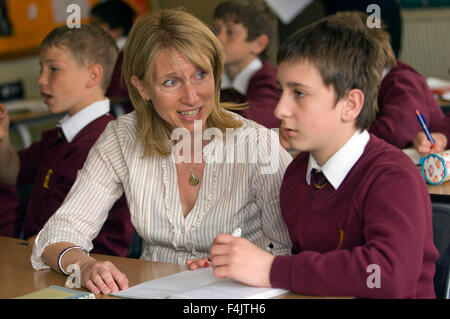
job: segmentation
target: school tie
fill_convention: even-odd
[[[314,168],[311,172],[311,183],[314,187],[316,191],[317,190],[324,188],[328,183],[327,179],[326,178],[322,172],[315,169]]]

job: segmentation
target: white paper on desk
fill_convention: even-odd
[[[231,279],[219,279],[213,276],[213,268],[203,268],[193,271],[190,270],[171,275],[137,285],[111,295],[124,298],[143,299],[166,299],[170,298],[181,299],[240,299],[251,298],[255,299],[262,298],[270,298],[284,293],[288,290],[269,288],[260,288],[248,286],[237,282]]]
[[[265,0],[268,5],[277,15],[284,24],[288,24],[302,11],[314,1],[312,0]]]
[[[413,164],[419,165],[421,156],[420,155],[417,151],[416,149],[412,148],[406,148],[401,150],[415,163]]]

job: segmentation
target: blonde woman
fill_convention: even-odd
[[[163,10],[144,13],[135,23],[124,51],[123,72],[135,111],[120,118],[109,125],[93,147],[66,200],[38,235],[31,259],[34,269],[51,268],[64,274],[71,263],[80,266],[83,286],[95,293],[108,293],[129,287],[127,278],[111,262],[99,262],[87,254],[92,247],[91,241],[103,224],[112,203],[124,193],[127,199],[134,227],[143,240],[141,259],[182,264],[188,260],[205,258],[215,237],[220,233],[231,233],[237,227],[242,228],[242,237],[274,255],[289,254],[291,245],[285,224],[280,213],[278,193],[284,171],[292,158],[268,130],[225,109],[219,102],[220,82],[223,66],[223,54],[220,43],[208,27],[190,14],[177,10]]]

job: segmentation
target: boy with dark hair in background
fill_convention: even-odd
[[[269,128],[279,128],[280,121],[272,114],[279,99],[279,95],[276,91],[276,68],[266,60],[267,50],[277,28],[277,19],[275,15],[263,0],[232,0],[220,3],[214,11],[214,29],[223,46],[225,54],[225,63],[222,81],[221,102],[227,102],[248,103],[250,108],[240,111],[243,116]]]

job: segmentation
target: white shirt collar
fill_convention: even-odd
[[[247,90],[250,79],[256,72],[262,68],[263,64],[259,58],[255,58],[242,70],[236,76],[232,82],[226,73],[227,72],[223,72],[222,77],[222,83],[221,88],[224,89],[233,88],[241,94],[246,95]]]
[[[382,79],[384,79],[386,75],[390,72],[391,68],[384,68],[382,74]]]
[[[110,103],[109,99],[105,99],[100,101],[95,102],[87,106],[71,116],[67,115],[61,120],[59,122],[56,126],[60,127],[67,141],[70,143],[75,137],[82,129],[93,121],[102,116],[106,114],[110,111]]]
[[[127,37],[125,36],[121,36],[120,38],[116,40],[116,43],[119,49],[119,51],[122,51],[125,46],[127,41]]]
[[[317,169],[323,172],[329,183],[336,189],[341,185],[347,175],[363,153],[366,146],[370,139],[369,133],[365,130],[361,133],[358,129],[354,134],[322,167],[320,167],[314,158],[310,153],[306,178],[306,182],[310,185],[310,178],[312,169]]]

